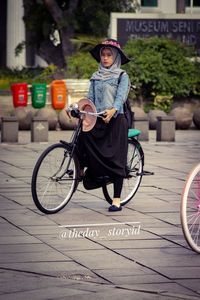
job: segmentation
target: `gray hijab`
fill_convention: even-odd
[[[96,72],[92,75],[91,80],[107,80],[113,78],[119,78],[120,73],[124,70],[120,69],[121,65],[121,57],[117,49],[116,49],[112,47],[104,47],[99,51],[101,51],[106,48],[110,49],[113,55],[114,61],[111,67],[107,68],[103,67],[102,63],[100,62],[99,68],[97,72]]]

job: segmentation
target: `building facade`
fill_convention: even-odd
[[[140,8],[140,13],[156,13],[173,14],[177,14],[178,2],[177,0],[139,0]],[[185,12],[181,12],[183,13],[190,14],[195,14],[195,13],[199,14],[200,12],[200,0],[185,0]]]

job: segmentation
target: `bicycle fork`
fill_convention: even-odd
[[[77,146],[78,137],[79,137],[82,127],[82,119],[79,119],[78,126],[74,134],[70,143],[68,143],[62,140],[60,140],[60,143],[64,144],[69,152],[69,160],[67,164],[67,166],[65,170],[61,176],[57,179],[57,181],[63,178],[65,174],[72,176],[73,174],[73,170],[70,170],[69,167],[71,163],[72,158],[74,154],[76,146]],[[64,156],[64,157],[59,170],[61,170],[65,160],[68,152],[66,150]]]

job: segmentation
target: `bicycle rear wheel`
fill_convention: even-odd
[[[121,204],[122,206],[128,203],[133,197],[137,191],[140,185],[143,173],[144,159],[144,154],[142,148],[140,144],[137,140],[133,139],[129,139],[128,142],[127,164],[127,175],[123,182],[123,186],[121,194]],[[106,185],[106,184],[102,186],[104,196],[106,200],[109,204],[112,204],[113,195],[114,193],[113,188],[113,184],[110,183]]]
[[[200,164],[193,168],[189,175],[187,179],[182,193],[180,214],[181,212],[181,222],[184,235],[187,242],[192,249],[198,253],[200,253]]]
[[[32,180],[32,196],[35,204],[40,211],[47,214],[51,214],[55,213],[59,211],[68,203],[72,196],[78,184],[79,172],[79,165],[76,156],[70,157],[70,149],[65,145],[60,143],[49,146],[41,155],[36,163],[35,167],[33,171]]]

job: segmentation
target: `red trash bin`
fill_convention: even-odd
[[[26,83],[14,83],[12,84],[11,85],[11,89],[13,97],[13,103],[14,107],[25,106],[27,106],[28,100],[28,84]]]

